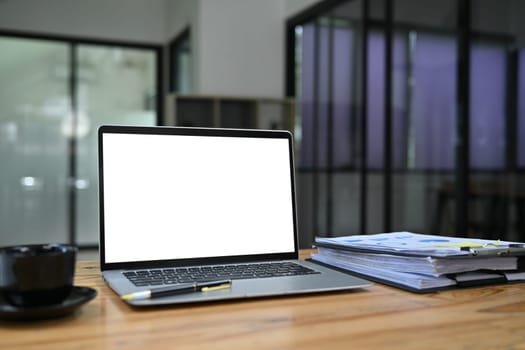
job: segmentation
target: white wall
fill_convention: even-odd
[[[287,18],[292,17],[298,14],[304,10],[320,2],[322,0],[286,0],[285,3],[285,14]]]
[[[197,88],[201,94],[214,94],[279,97],[283,95],[284,89],[284,38],[285,34],[284,17],[284,2],[280,0],[207,0],[203,0],[201,10],[201,34],[198,44],[200,54],[196,57],[200,72]]]
[[[186,27],[190,26],[193,58],[193,85],[195,94],[249,96],[280,97],[284,96],[285,34],[286,19],[320,0],[193,0],[180,0],[176,2],[167,1],[166,31],[168,40],[172,39]]]
[[[192,50],[194,59],[192,71],[194,93],[203,94],[279,97],[284,96],[285,24],[287,18],[314,4],[320,0],[93,0],[1,0],[0,5],[0,30],[12,30],[43,34],[123,41],[143,43],[166,44],[189,25],[191,30]]]
[[[2,0],[0,4],[0,29],[15,30],[58,35],[117,40],[137,42],[162,43],[165,37],[164,14],[166,0],[29,0]]]

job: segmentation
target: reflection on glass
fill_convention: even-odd
[[[299,173],[299,180],[304,184],[301,191],[310,193],[314,203],[305,219],[312,218],[311,227],[307,226],[302,231],[330,235],[345,234],[358,230],[359,175],[356,170],[360,160],[359,153],[359,100],[360,96],[358,59],[360,27],[361,5],[359,1],[345,3],[328,13],[323,14],[313,22],[304,23],[296,29],[296,39],[301,41],[297,46],[299,57],[295,63],[301,65],[297,78],[297,95],[300,106],[301,137],[300,141],[300,168],[307,171]],[[299,202],[300,212],[304,210],[305,203]]]
[[[505,151],[506,97],[507,83],[506,79],[507,67],[506,57],[507,53],[504,45],[479,43],[474,42],[471,48],[471,62],[470,69],[471,73],[470,92],[471,107],[470,112],[470,133],[471,137],[470,148],[470,164],[472,169],[482,169],[503,170],[505,163]]]
[[[520,184],[523,180],[513,169],[522,170],[514,157],[506,156],[519,154],[521,134],[515,130],[514,125],[519,126],[520,82],[520,64],[518,55],[517,65],[509,64],[509,58],[523,50],[518,46],[523,44],[523,36],[518,27],[511,25],[515,20],[514,14],[523,12],[523,3],[519,1],[497,0],[481,0],[477,5],[471,8],[472,27],[477,35],[471,42],[470,73],[470,169],[469,187],[467,192],[469,213],[468,228],[469,234],[479,237],[514,240],[525,240],[525,229],[522,218],[525,213],[523,204],[525,199]],[[517,88],[512,87],[513,81],[517,81]]]
[[[301,166],[313,171],[309,174],[318,179],[317,188],[313,180],[313,215],[320,215],[318,228],[322,229],[330,209],[334,214],[332,228],[353,233],[358,217],[348,221],[344,213],[366,212],[366,232],[378,232],[384,229],[383,217],[392,219],[390,230],[410,230],[420,232],[465,235],[513,240],[525,240],[525,101],[525,32],[517,14],[525,12],[525,2],[508,0],[480,0],[466,3],[455,0],[393,0],[393,26],[388,28],[385,0],[368,0],[370,14],[366,79],[367,89],[366,195],[367,203],[365,208],[354,206],[355,201],[346,199],[346,193],[359,193],[362,189],[352,187],[360,174],[365,151],[359,147],[363,132],[359,114],[361,101],[359,93],[361,68],[362,1],[348,0],[318,14],[317,18],[301,26],[300,95],[302,128],[301,149]],[[385,73],[392,72],[392,130],[385,129]],[[392,30],[392,66],[386,66],[386,30]],[[467,22],[471,25],[467,40],[468,48],[459,45],[459,32]],[[385,176],[386,149],[392,162],[392,177]],[[326,200],[325,183],[333,185],[332,208]],[[391,179],[391,203],[386,203],[385,180]],[[456,179],[468,179],[468,186],[457,188]],[[469,164],[457,164],[467,152]],[[391,132],[392,144],[385,145],[387,132]],[[460,227],[467,227],[467,232],[454,232]],[[468,213],[467,217],[456,217],[458,212]],[[458,114],[468,110],[470,115]],[[332,118],[332,130],[328,122]]]
[[[82,244],[93,244],[98,242],[98,172],[97,135],[98,126],[104,124],[143,125],[156,125],[156,113],[154,101],[156,95],[155,74],[156,67],[154,52],[145,50],[102,46],[78,45],[78,69],[77,74],[79,78],[77,89],[78,112],[76,116],[77,168],[77,177],[75,185],[77,192],[77,223],[76,227],[78,242]]]
[[[405,96],[406,108],[398,101],[399,108],[393,106],[392,153],[394,172],[392,180],[392,201],[391,206],[392,230],[407,230],[415,232],[453,234],[454,211],[442,199],[441,192],[453,188],[455,163],[457,119],[457,51],[456,26],[457,2],[428,0],[422,1],[402,0],[394,3],[394,26],[397,26],[392,70],[393,78],[393,101],[398,96]],[[400,34],[404,40],[396,38]],[[406,55],[399,54],[404,51]]]
[[[68,97],[68,45],[48,41],[0,37],[0,77],[0,168],[0,246],[7,245],[53,242],[66,242],[68,238],[67,225],[67,140],[61,131],[64,116],[71,112]]]
[[[425,33],[413,33],[412,46],[412,68],[411,77],[412,86],[411,90],[412,98],[411,108],[414,152],[412,162],[413,169],[444,170],[453,170],[455,166],[456,122],[457,116],[456,111],[457,87],[457,41],[453,35],[440,35]]]
[[[156,78],[155,53],[151,50],[130,49],[104,46],[76,45],[77,51],[67,42],[0,37],[0,77],[0,161],[3,165],[0,174],[0,245],[58,242],[70,242],[70,223],[75,224],[76,244],[96,244],[98,240],[98,230],[97,127],[102,124],[156,125]],[[72,62],[70,62],[71,52],[77,52],[75,74],[76,110],[72,110],[70,83]],[[76,169],[72,170],[70,161],[75,160]],[[76,209],[76,215],[70,215],[72,207]],[[74,190],[77,196],[69,196]]]

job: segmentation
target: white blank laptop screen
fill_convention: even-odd
[[[103,155],[105,258],[107,263],[228,256],[291,252],[295,249],[290,157],[288,140],[283,138],[219,137],[211,136],[154,135],[106,133],[103,137]]]

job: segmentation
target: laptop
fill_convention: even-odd
[[[104,125],[99,128],[100,267],[105,281],[119,296],[137,295],[168,288],[210,284],[222,280],[230,282],[227,288],[205,292],[200,290],[161,297],[126,299],[127,303],[136,306],[175,304],[348,290],[370,286],[370,282],[311,262],[298,260],[298,244],[292,135],[288,131],[160,127],[116,126]]]

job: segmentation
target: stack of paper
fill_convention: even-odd
[[[315,238],[319,253],[311,255],[313,260],[364,275],[402,285],[418,290],[445,287],[457,284],[459,274],[483,270],[491,270],[499,273],[469,274],[469,282],[473,279],[506,278],[499,272],[505,272],[509,275],[517,276],[515,272],[518,266],[518,259],[515,255],[525,254],[525,247],[520,243],[417,234],[408,232],[397,232],[384,234],[347,236],[334,238]]]

